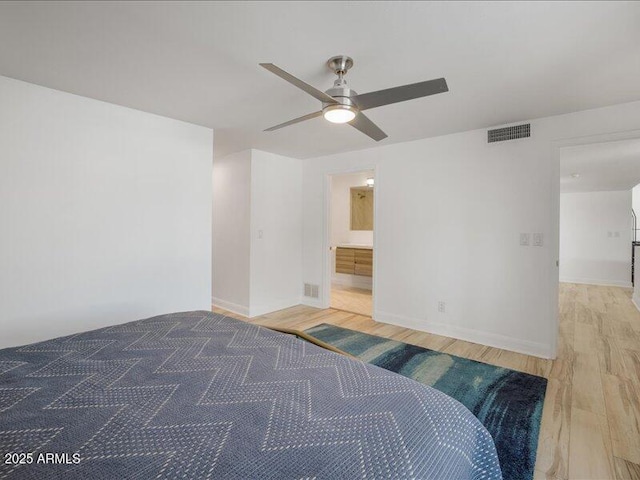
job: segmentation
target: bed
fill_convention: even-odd
[[[25,346],[0,350],[0,478],[154,479],[158,478],[301,479],[413,478],[418,479],[501,479],[495,447],[489,433],[465,407],[441,392],[391,372],[327,350],[295,337],[204,310],[164,315]]]

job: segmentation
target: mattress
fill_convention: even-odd
[[[439,391],[373,365],[329,351],[291,336],[210,312],[198,311],[164,315],[16,348],[0,349],[0,478],[131,479],[163,478],[286,479],[389,479],[500,479],[501,474],[493,441],[487,431],[464,406]]]

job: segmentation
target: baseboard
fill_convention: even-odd
[[[300,303],[301,304],[303,305],[321,309],[327,308],[322,304],[322,300],[308,297],[302,297]]]
[[[600,286],[609,286],[631,288],[633,284],[630,282],[593,279],[576,278],[560,277],[559,280],[562,283],[570,283],[591,285]]]
[[[438,322],[429,321],[396,315],[384,312],[377,311],[375,315],[375,320],[416,330],[457,339],[506,350],[548,359],[553,357],[550,345],[518,339],[498,334],[480,331],[463,327],[455,326]]]
[[[300,297],[296,297],[289,299],[285,300],[281,300],[264,305],[262,305],[255,307],[250,307],[248,316],[251,318],[262,315],[285,309],[294,306],[299,305],[301,301]]]
[[[222,308],[231,312],[247,317],[249,316],[249,308],[245,306],[230,302],[214,297],[212,297],[212,304],[217,307]]]

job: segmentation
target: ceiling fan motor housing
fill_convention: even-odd
[[[354,97],[358,94],[346,85],[346,82],[342,81],[340,86],[336,85],[328,90],[327,89],[325,93],[334,98],[336,102],[342,105],[356,107],[358,106],[351,99],[352,95]],[[332,104],[323,102],[323,108]]]
[[[352,96],[356,97],[356,92],[350,89],[344,77],[347,72],[353,65],[353,59],[345,55],[339,55],[330,58],[327,62],[328,68],[334,72],[338,77],[335,81],[333,87],[326,91],[325,93],[332,97],[341,105],[349,109],[356,106],[351,99]],[[323,102],[323,110],[332,104]]]
[[[354,90],[350,89],[344,77],[347,72],[353,65],[353,60],[349,57],[345,55],[339,55],[331,58],[327,61],[327,65],[338,77],[335,81],[333,87],[324,92],[329,96],[333,97],[337,104],[324,102],[322,104],[324,113],[328,110],[343,109],[358,112],[357,105],[350,99],[358,94]]]

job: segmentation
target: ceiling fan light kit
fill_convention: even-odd
[[[346,105],[338,105],[334,104],[332,105],[328,105],[323,108],[323,114],[324,118],[330,122],[339,124],[348,122],[354,119],[357,113],[357,109],[353,107]]]
[[[333,87],[323,92],[288,73],[271,63],[260,63],[259,65],[304,91],[322,102],[321,110],[266,129],[265,131],[272,131],[320,116],[333,123],[347,123],[376,141],[384,139],[388,136],[361,111],[368,109],[449,91],[444,78],[436,79],[359,95],[348,86],[344,77],[354,63],[350,57],[343,55],[331,57],[327,62],[327,66],[339,77],[335,81]]]

